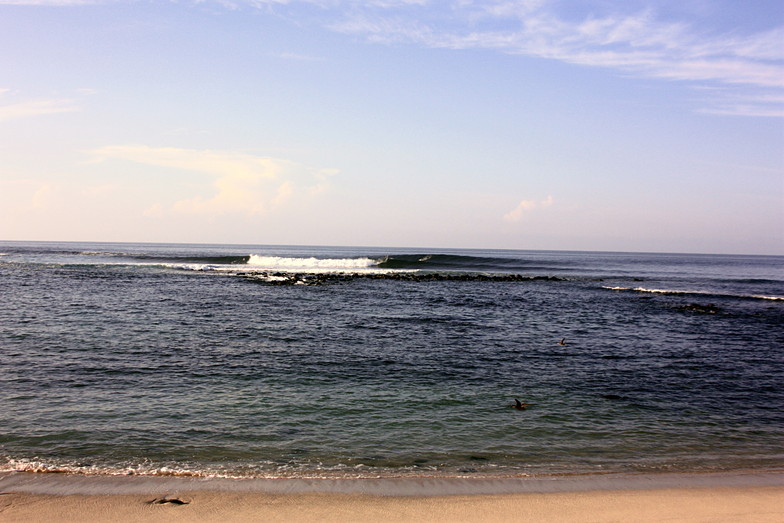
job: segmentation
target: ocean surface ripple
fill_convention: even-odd
[[[784,463],[784,257],[522,251],[414,250],[369,248],[48,243],[0,242],[0,470],[242,477],[364,477],[410,475],[506,475],[779,469]],[[522,411],[509,408],[516,397],[533,405]]]

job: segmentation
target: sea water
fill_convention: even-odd
[[[381,248],[1,242],[0,247],[0,470],[246,477],[498,476],[616,472],[658,472],[781,469],[784,463],[784,257]],[[521,412],[510,407],[516,398],[532,405]]]

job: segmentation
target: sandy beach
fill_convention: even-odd
[[[0,475],[0,522],[187,521],[202,522],[289,521],[520,521],[543,522],[570,521],[601,522],[619,521],[653,522],[670,521],[707,522],[784,522],[784,482],[781,474],[719,474],[539,479],[452,479],[434,478],[370,480],[208,480],[188,478],[128,478],[12,473]]]

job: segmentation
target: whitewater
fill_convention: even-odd
[[[784,430],[784,257],[764,256],[287,246],[0,242],[0,471],[247,478],[508,476],[782,469]],[[516,397],[533,405],[522,412],[511,408]]]

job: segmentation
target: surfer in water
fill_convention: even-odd
[[[517,410],[521,411],[526,409],[528,407],[532,405],[524,402],[520,402],[516,397],[515,399],[515,403],[514,405],[510,405],[508,406]]]

